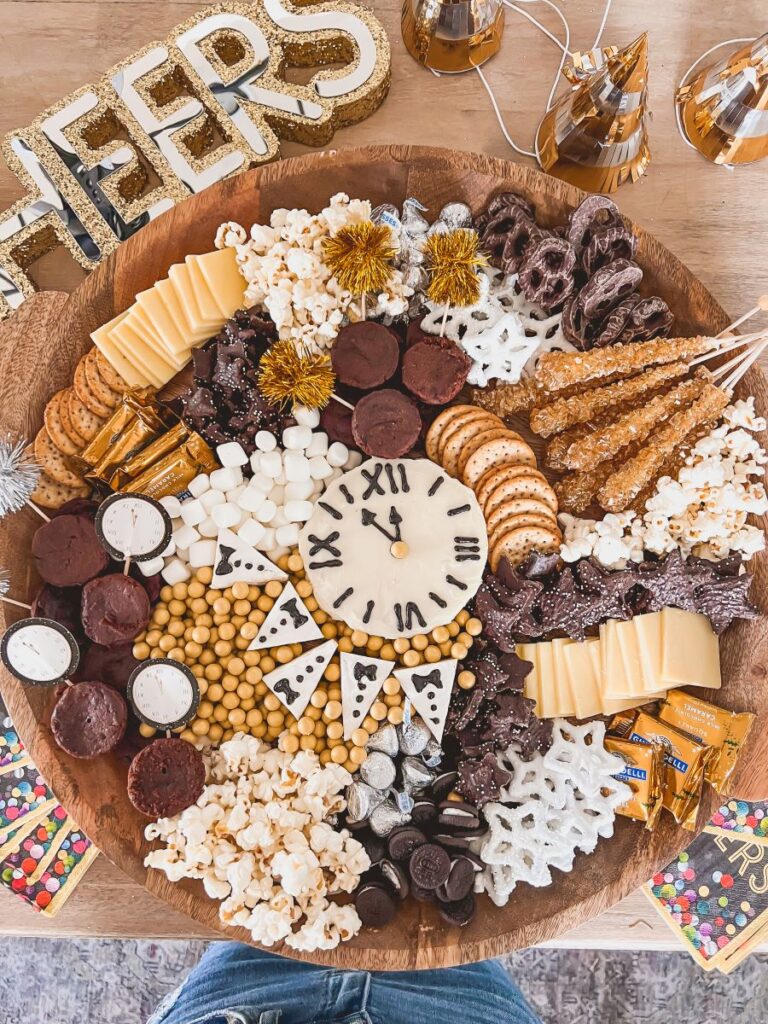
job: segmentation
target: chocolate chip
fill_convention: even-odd
[[[409,870],[411,877],[416,884],[428,889],[435,889],[446,881],[450,872],[450,857],[442,847],[432,843],[427,843],[414,851],[409,862]]]

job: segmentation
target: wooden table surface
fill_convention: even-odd
[[[646,0],[642,5],[616,0],[602,42],[624,45],[647,29],[650,37],[651,164],[647,177],[620,190],[617,198],[623,211],[654,234],[689,265],[726,309],[738,315],[768,290],[764,240],[768,235],[768,195],[765,162],[731,172],[710,164],[685,145],[676,133],[672,103],[676,84],[689,65],[708,47],[734,36],[753,36],[765,30],[764,0],[742,0],[736,5],[709,0]],[[0,0],[0,134],[28,125],[43,109],[100,75],[114,63],[162,36],[205,4],[170,0]],[[400,0],[375,0],[370,5],[388,30],[393,52],[392,86],[388,99],[373,117],[336,135],[335,146],[393,142],[448,146],[512,158],[477,74],[437,78],[414,63],[403,48],[399,33]],[[0,894],[0,934],[14,935],[173,938],[206,938],[212,935],[158,902],[100,856],[59,916],[49,921],[3,890]],[[555,47],[514,11],[508,11],[503,50],[486,68],[514,139],[528,150],[559,59]],[[677,949],[677,941],[639,891],[600,917],[577,928],[549,945],[618,949]],[[571,49],[590,49],[603,11],[602,1],[570,0],[562,6],[571,23]],[[77,273],[60,251],[42,261],[36,278],[41,287],[70,288],[77,282]],[[22,196],[22,188],[6,167],[0,165],[0,211]],[[558,21],[542,4],[534,4],[528,10],[559,34]],[[303,147],[286,143],[283,155],[301,152]]]

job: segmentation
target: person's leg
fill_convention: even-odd
[[[458,1024],[541,1024],[514,982],[498,962],[492,960],[453,968],[412,972],[372,973],[366,1009],[373,1024],[441,1024],[452,1021]]]

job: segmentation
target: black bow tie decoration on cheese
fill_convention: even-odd
[[[322,633],[292,584],[288,582],[265,619],[259,632],[250,645],[248,650],[256,650],[288,644],[309,642],[324,638]]]
[[[330,640],[306,652],[286,665],[280,666],[263,677],[264,682],[278,699],[297,719],[301,717],[328,664],[337,649],[337,641]]]
[[[427,725],[437,741],[441,742],[444,729],[458,662],[452,659],[433,664],[395,670],[394,674],[414,708]]]
[[[223,529],[218,533],[216,556],[211,584],[211,589],[225,589],[238,581],[252,585],[261,585],[272,580],[284,581],[288,578],[287,574],[265,556],[228,529]]]
[[[349,738],[355,729],[359,728],[380,690],[385,679],[390,675],[395,661],[363,656],[352,653],[341,653],[340,658],[342,715],[345,740]]]

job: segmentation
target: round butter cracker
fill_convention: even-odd
[[[455,405],[446,408],[440,412],[430,425],[425,438],[425,451],[428,458],[435,462],[439,462],[439,446],[444,432],[451,423],[459,416],[476,408],[469,405]]]
[[[99,373],[95,355],[95,349],[91,349],[84,358],[83,363],[86,383],[91,394],[111,412],[120,401],[120,394],[108,387]]]
[[[129,390],[129,386],[118,372],[114,368],[99,350],[94,348],[94,361],[99,374],[106,385],[113,391],[122,394]]]
[[[486,524],[489,537],[493,535],[499,525],[514,516],[523,514],[541,516],[548,520],[553,526],[557,527],[557,520],[554,512],[546,503],[537,498],[521,497],[505,501],[499,504],[487,518]]]
[[[64,428],[61,413],[61,408],[64,391],[59,391],[49,400],[44,411],[44,419],[45,425],[52,442],[63,455],[73,456],[78,454],[83,448],[74,442]]]
[[[487,520],[495,509],[504,502],[516,498],[537,498],[547,505],[556,513],[558,509],[557,499],[551,486],[538,472],[531,471],[527,474],[521,474],[503,481],[490,494],[483,507]]]
[[[472,487],[479,481],[489,468],[510,463],[515,464],[521,464],[536,468],[536,458],[531,448],[523,441],[519,440],[513,436],[488,441],[476,449],[464,465],[462,480],[467,486]]]
[[[106,417],[100,417],[96,415],[81,402],[74,391],[70,391],[63,404],[67,406],[72,423],[77,433],[84,437],[86,442],[91,440],[97,433],[106,420]]]
[[[42,471],[37,485],[31,496],[31,501],[36,504],[48,509],[58,509],[70,500],[87,497],[90,493],[90,488],[86,485],[75,487],[69,487],[52,480],[46,473]]]
[[[56,447],[48,434],[47,430],[44,425],[36,436],[34,443],[35,458],[43,472],[52,480],[67,487],[76,488],[85,485],[82,477],[71,469],[66,458]]]
[[[503,557],[507,558],[513,566],[520,565],[531,552],[549,553],[558,551],[561,543],[559,532],[540,526],[521,526],[502,535],[495,543],[489,558],[491,569],[495,574]]]
[[[80,402],[92,413],[96,416],[106,419],[111,414],[111,409],[97,399],[88,386],[85,374],[85,356],[78,363],[74,374],[73,385],[75,393]]]

